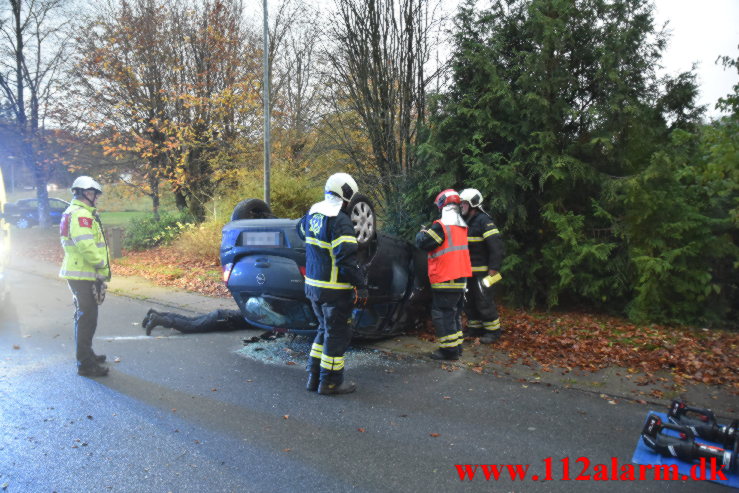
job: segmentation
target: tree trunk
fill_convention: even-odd
[[[190,197],[189,204],[189,211],[195,220],[199,223],[204,222],[206,214],[205,206],[205,202],[202,197]]]
[[[37,204],[37,215],[40,227],[45,228],[50,225],[48,197],[48,192],[46,186],[46,177],[42,167],[36,162],[36,156],[34,151],[34,147],[30,141],[30,137],[26,135],[26,131],[21,128],[21,137],[24,141],[22,145],[23,159],[23,163],[28,170],[32,173],[36,190]]]
[[[156,176],[152,175],[149,179],[149,184],[151,191],[150,197],[152,201],[152,210],[154,218],[158,221],[160,219],[160,215],[159,211],[160,205],[159,180]]]
[[[175,198],[175,202],[177,209],[181,212],[185,211],[188,207],[187,200],[185,196],[181,190],[177,189],[174,193]]]
[[[38,205],[38,212],[39,226],[42,228],[46,228],[50,226],[51,222],[49,214],[49,207],[47,185],[47,180],[42,166],[34,163],[34,181],[36,188],[36,194]]]

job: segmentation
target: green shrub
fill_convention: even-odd
[[[165,244],[168,244],[178,237],[183,231],[194,227],[194,220],[186,213],[162,213],[158,221],[152,216],[131,221],[130,225],[126,231],[124,242],[124,247],[133,250],[142,250]]]
[[[224,223],[223,221],[218,221],[210,220],[184,230],[181,235],[174,243],[175,248],[185,256],[189,258],[194,258],[209,263],[218,262],[219,256],[219,247],[221,240],[221,233]]]
[[[270,183],[271,194],[270,199],[272,212],[278,217],[297,218],[305,214],[312,204],[323,198],[323,184],[328,176],[313,177],[300,171],[288,171],[276,166],[272,171]],[[263,199],[263,172],[259,170],[241,170],[233,182],[225,184],[212,214],[214,221],[228,222],[235,205],[244,199],[251,198]]]

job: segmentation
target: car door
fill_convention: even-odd
[[[50,213],[50,217],[53,223],[55,224],[60,222],[63,213],[69,205],[69,203],[63,200],[54,198],[49,198]]]

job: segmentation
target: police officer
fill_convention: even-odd
[[[344,355],[352,335],[350,320],[353,303],[365,305],[368,295],[366,280],[358,265],[357,258],[358,245],[353,226],[346,212],[347,205],[358,189],[356,182],[348,173],[338,173],[329,177],[325,185],[325,199],[313,205],[308,212],[299,222],[297,227],[300,237],[305,239],[306,257],[305,292],[311,303],[319,324],[318,330],[309,355],[307,389],[323,395],[343,394],[355,391],[357,385],[344,381]]]
[[[460,193],[461,201],[461,212],[468,225],[468,234],[469,250],[473,274],[468,285],[468,298],[464,308],[468,318],[467,326],[474,335],[483,334],[479,342],[487,344],[493,343],[499,339],[501,332],[500,320],[494,298],[495,283],[501,278],[499,273],[504,253],[504,245],[499,231],[491,218],[482,208],[483,197],[477,189],[467,188]]]
[[[463,337],[460,319],[466,280],[472,274],[467,239],[467,225],[459,213],[460,196],[455,190],[447,189],[438,194],[434,202],[441,214],[441,218],[435,221],[429,229],[423,228],[416,236],[416,246],[428,252],[428,274],[432,290],[432,308],[431,313],[439,348],[430,354],[431,358],[437,360],[458,360],[461,353]]]
[[[74,197],[69,207],[64,211],[60,224],[60,236],[64,254],[64,258],[59,275],[68,281],[75,305],[75,313],[74,318],[78,375],[92,377],[108,375],[108,368],[100,364],[106,361],[106,355],[96,355],[92,348],[92,341],[97,327],[98,307],[104,297],[105,283],[111,277],[108,249],[99,217],[96,210],[96,203],[102,192],[102,185],[88,176],[81,176],[74,180],[71,188]]]

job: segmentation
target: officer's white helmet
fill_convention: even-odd
[[[461,200],[469,203],[471,207],[481,208],[483,198],[481,194],[477,189],[469,188],[463,190],[460,194]]]
[[[88,176],[80,176],[74,180],[71,189],[74,193],[75,190],[83,190],[81,191],[92,189],[96,191],[100,194],[103,194],[102,186],[95,180]]]
[[[359,190],[356,182],[348,173],[336,173],[329,177],[325,185],[325,193],[332,193],[340,197],[345,201],[350,201],[353,195]]]

